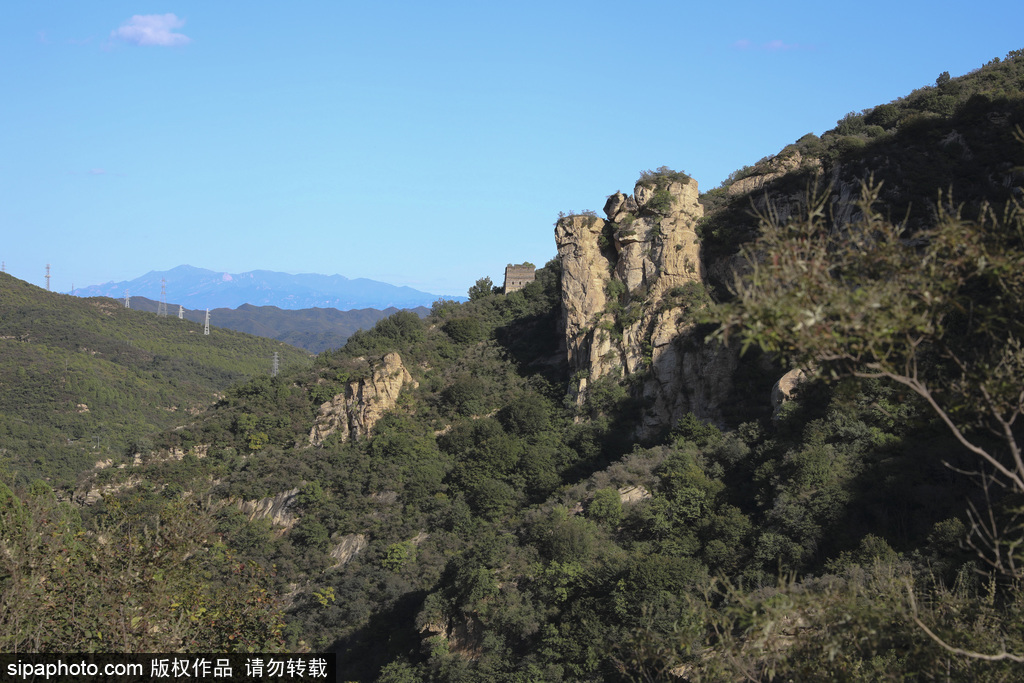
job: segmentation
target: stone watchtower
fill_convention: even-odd
[[[517,264],[519,265],[508,264],[505,270],[504,289],[505,295],[522,289],[527,285],[535,280],[535,266],[529,263]]]

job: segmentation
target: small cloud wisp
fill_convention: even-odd
[[[158,15],[135,15],[111,33],[111,38],[142,46],[156,46],[169,47],[185,45],[191,42],[191,38],[181,33],[174,33],[174,29],[182,28],[186,22],[172,13]]]

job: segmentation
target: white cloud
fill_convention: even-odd
[[[180,46],[191,42],[190,38],[181,33],[176,33],[172,30],[183,27],[186,22],[172,13],[158,15],[135,15],[110,34],[112,38],[142,46]]]

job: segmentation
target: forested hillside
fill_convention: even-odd
[[[934,85],[925,86],[904,97],[843,116],[832,129],[819,136],[809,133],[776,154],[736,171],[719,187],[706,192],[701,198],[708,215],[701,227],[704,249],[712,256],[735,253],[740,244],[756,235],[758,223],[750,208],[766,209],[769,203],[785,219],[805,201],[809,183],[831,189],[830,206],[839,221],[848,220],[859,194],[860,181],[870,176],[883,185],[880,196],[890,219],[914,229],[933,224],[938,193],[952,190],[951,200],[976,213],[983,201],[999,203],[1007,201],[1021,184],[1019,157],[1013,154],[1020,146],[1013,140],[1014,124],[1020,122],[1024,87],[1024,56],[1017,50],[962,77],[950,78],[948,71],[939,75]],[[714,281],[723,294],[729,278],[716,277]]]
[[[427,318],[399,312],[310,363],[237,383],[186,425],[155,433],[138,463],[97,473],[76,491],[77,506],[57,502],[46,484],[6,476],[0,520],[6,551],[0,558],[0,647],[9,650],[308,650],[337,652],[344,680],[416,681],[661,680],[1020,680],[1024,659],[1021,412],[1024,221],[1015,184],[1024,148],[1024,56],[1013,53],[977,71],[841,120],[837,129],[759,163],[697,199],[695,180],[665,168],[643,173],[632,195],[613,194],[601,220],[592,212],[558,219],[559,253],[525,289],[505,296],[480,280],[465,303],[437,302]],[[689,392],[685,402],[664,406],[668,376]],[[701,376],[713,370],[723,385],[706,391]],[[123,592],[137,596],[118,612]]]
[[[153,435],[165,428],[181,424],[214,402],[216,393],[247,377],[270,371],[275,351],[281,364],[308,363],[308,356],[294,347],[225,330],[204,337],[202,326],[189,322],[126,309],[118,301],[101,298],[83,300],[46,291],[5,274],[0,275],[0,448],[21,483],[42,476],[56,487],[73,485],[77,474],[104,459],[119,463],[126,455],[151,449]]]

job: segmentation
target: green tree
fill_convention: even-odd
[[[455,342],[461,344],[472,343],[480,340],[483,336],[483,332],[479,320],[474,317],[458,317],[448,320],[443,327],[443,331]]]
[[[471,301],[474,301],[483,298],[492,294],[493,288],[492,280],[487,275],[485,277],[478,279],[474,285],[468,290],[468,295]]]
[[[1024,468],[1019,429],[1024,407],[1021,379],[1024,375],[1024,321],[1019,314],[1024,297],[1024,208],[1013,202],[1002,213],[984,204],[975,219],[965,218],[960,207],[941,206],[934,226],[909,238],[901,226],[886,219],[877,205],[880,187],[866,181],[859,204],[859,218],[837,230],[825,220],[827,195],[809,198],[807,213],[783,224],[770,212],[760,217],[761,237],[743,250],[748,268],[734,281],[735,300],[719,308],[722,322],[717,334],[723,340],[738,336],[743,350],[753,344],[825,377],[884,378],[917,393],[962,446],[979,459],[973,473],[988,489],[1009,491],[1010,495],[994,501],[992,510],[973,511],[969,542],[993,570],[1018,580],[1024,575],[1024,524],[1012,501],[1024,494]]]
[[[0,649],[7,651],[121,652],[192,651],[210,652],[278,650],[282,648],[283,608],[272,589],[271,576],[257,564],[237,560],[213,534],[213,520],[203,509],[180,500],[168,503],[154,519],[137,514],[146,508],[109,497],[102,503],[104,511],[90,534],[77,511],[66,503],[58,503],[51,492],[36,485],[26,498],[17,495],[0,483],[0,630]]]
[[[1024,210],[1014,203],[1002,215],[985,205],[976,220],[966,220],[955,207],[941,212],[935,227],[909,240],[900,226],[884,218],[876,203],[880,187],[864,184],[860,205],[861,218],[841,231],[833,231],[825,220],[825,198],[813,199],[805,216],[782,225],[769,214],[761,219],[762,237],[744,250],[750,269],[735,281],[736,301],[721,307],[720,337],[740,336],[743,348],[756,344],[766,351],[783,355],[799,367],[814,368],[825,376],[849,375],[892,380],[919,394],[963,446],[980,458],[993,477],[1016,493],[1024,494],[1024,464],[1015,424],[1024,411],[1020,379],[1024,374],[1024,322],[1018,314],[1024,294]],[[998,543],[991,533],[975,528],[977,542]],[[1007,558],[989,557],[1001,570],[1010,570]]]
[[[623,510],[620,496],[617,490],[613,488],[603,488],[596,491],[587,508],[587,517],[614,529],[621,522],[623,515]]]

